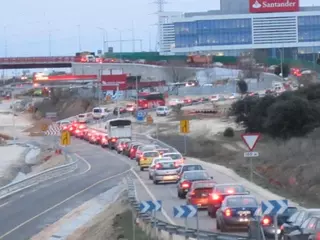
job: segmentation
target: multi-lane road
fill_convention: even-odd
[[[39,232],[48,225],[53,223],[73,209],[90,199],[116,185],[125,175],[129,171],[133,171],[136,178],[134,179],[139,200],[163,200],[163,213],[158,215],[158,217],[173,224],[184,225],[184,221],[180,219],[174,219],[173,214],[173,207],[185,204],[185,200],[178,199],[175,184],[155,185],[148,178],[148,171],[141,172],[137,166],[136,162],[114,152],[80,140],[74,139],[69,149],[72,152],[76,153],[79,158],[79,167],[78,171],[67,177],[51,182],[43,184],[35,188],[1,201],[0,202],[0,239],[13,239],[17,240],[28,239]],[[235,180],[209,166],[205,166],[210,175],[219,183],[235,182]],[[215,231],[215,220],[208,217],[206,211],[200,213],[200,225],[201,229]],[[189,226],[195,228],[196,224],[195,219],[189,219]],[[139,140],[147,142],[148,138],[139,135]],[[252,192],[260,200],[264,197]],[[193,160],[187,159],[187,163],[193,163]]]

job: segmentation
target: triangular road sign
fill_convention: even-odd
[[[246,134],[242,134],[241,136],[243,140],[247,147],[248,147],[249,151],[253,151],[257,143],[260,138],[260,133],[244,133]]]

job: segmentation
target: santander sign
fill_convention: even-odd
[[[278,12],[290,12],[299,11],[299,0],[249,0],[250,12],[253,13],[259,13]]]

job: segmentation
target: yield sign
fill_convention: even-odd
[[[249,151],[253,151],[257,143],[260,138],[260,133],[244,133],[246,134],[242,134],[241,136],[244,142],[247,146],[249,150]]]

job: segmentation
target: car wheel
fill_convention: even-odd
[[[220,226],[218,221],[216,221],[216,229],[219,230],[220,230]]]
[[[158,181],[154,180],[153,181],[153,182],[156,186],[158,183]]]
[[[248,229],[248,238],[252,239],[252,234],[250,226]]]
[[[211,212],[210,210],[211,215],[209,215],[213,218],[216,218],[216,211],[218,211],[214,208],[212,208]]]
[[[152,177],[149,173],[149,180],[152,180]]]
[[[220,227],[220,231],[222,232],[226,232],[229,230],[227,228],[223,223]]]
[[[140,167],[140,171],[144,171],[144,168],[142,167]]]
[[[180,191],[178,189],[177,194],[177,195],[179,199],[183,199],[182,198]]]

